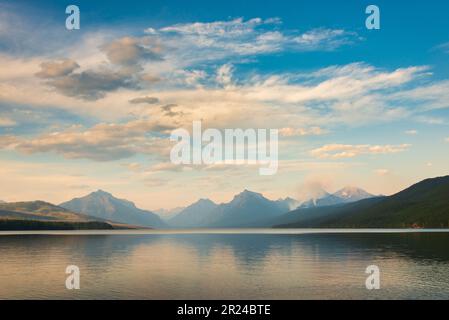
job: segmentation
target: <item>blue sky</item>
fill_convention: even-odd
[[[289,196],[300,198],[323,188],[333,191],[346,185],[360,186],[373,193],[391,194],[423,178],[447,174],[449,98],[449,3],[437,1],[227,1],[75,1],[81,11],[81,30],[65,30],[65,7],[70,3],[58,1],[0,1],[0,157],[2,175],[10,187],[0,189],[0,199],[11,201],[41,199],[58,202],[102,188],[149,209],[189,204],[199,198],[210,197],[219,202],[246,188],[261,192],[272,198]],[[177,128],[191,126],[192,121],[202,119],[207,126],[218,128],[275,128],[281,130],[279,174],[270,178],[258,176],[255,168],[190,167],[182,168],[172,166],[167,157],[169,131]],[[367,30],[365,9],[371,3],[381,9],[381,30]]]
[[[381,8],[382,18],[382,29],[378,31],[370,31],[365,28],[365,7],[375,2],[358,0],[338,1],[319,0],[315,1],[282,1],[278,3],[274,1],[266,1],[261,5],[261,1],[228,1],[224,2],[212,1],[141,1],[132,0],[126,1],[79,1],[75,2],[82,8],[83,20],[83,31],[88,32],[90,28],[125,28],[139,32],[150,25],[156,27],[163,27],[168,25],[198,21],[209,22],[224,20],[231,18],[242,17],[247,19],[258,17],[265,19],[276,17],[282,18],[282,28],[304,30],[325,26],[329,28],[342,28],[357,32],[368,40],[361,45],[338,54],[312,55],[313,59],[306,57],[300,61],[294,58],[295,54],[285,55],[292,58],[272,65],[268,63],[262,67],[277,69],[283,68],[303,68],[320,66],[324,64],[340,64],[360,60],[388,67],[404,64],[426,64],[431,63],[443,68],[448,69],[445,57],[437,50],[430,52],[433,48],[447,42],[448,30],[447,12],[449,8],[449,4],[443,1],[378,1],[374,3]],[[68,2],[62,1],[41,1],[37,7],[34,1],[18,1],[22,12],[38,24],[57,23]],[[61,29],[65,26],[60,24]]]

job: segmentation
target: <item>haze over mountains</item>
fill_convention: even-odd
[[[345,203],[349,203],[359,201],[365,199],[375,197],[371,194],[362,189],[354,187],[346,187],[332,194],[329,193],[324,190],[320,191],[320,196],[312,198],[308,200],[303,202],[300,206],[300,208],[310,208],[327,206],[331,206]]]
[[[208,199],[201,199],[185,208],[177,208],[170,210],[158,210],[163,214],[163,218],[153,212],[137,208],[133,203],[127,200],[117,198],[105,191],[99,190],[82,197],[73,199],[56,206],[49,204],[62,212],[66,212],[65,220],[69,221],[73,220],[68,213],[73,213],[78,219],[85,220],[111,221],[128,225],[155,228],[230,228],[251,227],[259,225],[259,221],[274,221],[283,214],[297,208],[302,203],[292,198],[288,197],[284,199],[272,200],[266,198],[262,194],[246,190],[237,195],[228,203],[217,204]],[[347,202],[357,199],[361,196],[370,196],[364,190],[353,188],[344,193],[344,189],[339,191],[340,197],[323,192],[323,198],[307,200],[302,206],[319,206]],[[17,218],[30,219],[37,213],[36,220],[44,219],[39,212],[35,212],[40,206],[28,206],[27,210],[23,210],[20,205],[14,204],[15,212],[27,212],[27,216],[19,214],[13,215]]]
[[[283,214],[295,209],[300,205],[306,207],[318,207],[352,202],[371,197],[374,197],[362,189],[356,188],[345,188],[332,195],[324,191],[321,198],[307,200],[302,204],[298,201],[289,197],[275,201],[265,198],[262,194],[246,190],[234,197],[229,203],[217,204],[208,199],[202,199],[186,208],[166,222],[172,227],[181,228],[213,228],[250,227],[259,224],[260,221],[270,221]]]
[[[176,216],[168,221],[169,225],[174,227],[189,228],[202,228],[206,227],[213,228],[227,228],[249,226],[258,220],[276,216],[289,211],[289,200],[284,200],[272,201],[266,198],[261,194],[246,190],[237,195],[228,203],[218,205],[208,199],[203,199],[193,204],[182,211]]]
[[[125,200],[116,198],[111,194],[101,190],[99,190],[81,198],[76,198],[67,202],[61,203],[60,206],[69,210],[85,214],[94,217],[127,224],[155,228],[164,228],[166,225],[159,216],[151,212],[137,208],[132,202]]]
[[[180,212],[186,208],[187,207],[175,207],[177,208],[170,209],[166,209],[162,208],[155,210],[151,211],[153,212],[161,217],[161,219],[165,221],[169,220],[180,213]]]
[[[316,208],[300,208],[284,215],[278,220],[279,227],[290,228],[449,228],[449,176],[445,176],[422,181],[392,196],[371,198],[347,204]]]
[[[52,228],[59,229],[95,228],[102,229],[117,226],[130,227],[135,226],[155,228],[238,228],[261,227],[318,228],[436,228],[449,227],[449,176],[422,181],[392,196],[387,197],[381,196],[376,197],[359,188],[346,187],[333,194],[323,192],[321,197],[307,200],[301,204],[293,198],[271,200],[258,193],[246,190],[236,195],[227,203],[217,204],[208,199],[201,199],[187,207],[174,209],[165,222],[155,213],[137,208],[132,202],[114,197],[111,193],[99,190],[83,197],[74,199],[57,206],[41,201],[10,203],[0,203],[0,229],[13,228],[11,230]]]

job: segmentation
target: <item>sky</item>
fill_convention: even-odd
[[[346,186],[358,186],[374,194],[392,194],[423,179],[449,174],[449,45],[449,3],[441,1],[241,1],[72,1],[0,1],[0,200],[9,201],[43,200],[58,203],[101,189],[151,210],[189,205],[202,197],[223,203],[247,188],[273,199],[289,197],[304,199],[323,188],[331,192]],[[220,165],[181,166],[170,163],[170,132],[181,127],[191,131],[193,121],[202,121],[203,128],[279,129],[279,170],[274,176],[261,176],[257,167],[250,165]],[[80,8],[80,30],[66,30],[66,7],[70,3]],[[367,5],[376,4],[380,10],[380,30],[368,30],[365,25]]]

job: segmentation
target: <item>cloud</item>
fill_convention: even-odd
[[[430,116],[428,115],[417,115],[419,116],[415,116],[414,119],[415,120],[418,122],[419,122],[432,125],[441,125],[445,123],[445,121],[443,118]]]
[[[0,135],[0,148],[13,148],[14,146],[18,141],[17,137],[9,135]]]
[[[180,127],[194,120],[203,119],[211,127],[225,128],[240,126],[263,128],[268,122],[272,128],[306,128],[318,127],[326,131],[340,125],[359,126],[414,117],[417,113],[422,118],[422,108],[427,108],[427,103],[413,102],[412,96],[404,100],[397,95],[405,91],[409,92],[411,87],[421,85],[419,79],[430,76],[426,67],[418,66],[388,70],[361,63],[327,67],[307,73],[282,73],[274,75],[245,74],[221,72],[224,81],[231,81],[231,86],[217,86],[216,69],[209,75],[203,70],[180,70],[176,77],[189,85],[184,86],[150,70],[130,72],[128,68],[113,68],[108,64],[100,68],[84,65],[68,74],[44,80],[55,90],[48,90],[35,78],[25,75],[38,73],[42,61],[37,60],[26,64],[27,74],[17,59],[3,59],[0,55],[0,61],[8,67],[0,69],[0,100],[9,103],[68,110],[74,114],[92,117],[104,122],[122,121],[131,115],[150,117],[157,120],[165,117],[176,118]],[[140,77],[152,74],[162,79],[152,91],[157,92],[158,99],[177,105],[176,109],[160,108],[142,108],[137,105],[137,101],[154,101],[150,95],[146,96],[150,91]],[[225,63],[227,67],[220,71],[228,71],[231,65],[236,69],[235,65]],[[37,69],[33,70],[33,62]]]
[[[168,105],[161,106],[161,110],[163,110],[164,114],[169,117],[183,116],[184,114],[183,112],[179,111],[177,112],[172,110],[178,107],[178,105],[174,104],[166,104]]]
[[[201,35],[213,37],[226,37],[239,36],[253,33],[256,27],[266,24],[272,24],[277,22],[273,20],[266,20],[264,21],[260,18],[255,18],[245,21],[241,18],[237,18],[237,19],[225,21],[218,21],[207,23],[198,22],[192,23],[178,24],[162,28],[158,31],[163,32],[172,32],[187,35]],[[151,33],[154,33],[154,29],[150,29]]]
[[[232,76],[233,66],[230,64],[226,64],[217,69],[216,82],[219,84],[223,85],[224,87],[228,86],[232,84]]]
[[[298,49],[307,51],[316,50],[334,50],[339,47],[350,44],[354,43],[356,40],[360,40],[356,33],[352,32],[348,32],[344,30],[340,29],[334,29],[318,28],[305,32],[305,33],[293,38],[291,41],[295,44],[297,44]]]
[[[97,100],[105,97],[107,93],[115,91],[121,88],[136,89],[140,88],[141,83],[145,82],[149,83],[154,82],[155,76],[149,81],[149,74],[143,74],[143,69],[142,64],[149,61],[159,61],[163,60],[161,56],[162,49],[159,46],[153,45],[152,40],[145,37],[140,38],[124,37],[109,42],[100,46],[100,50],[105,54],[109,61],[109,63],[102,62],[90,68],[86,68],[78,72],[74,72],[82,67],[73,59],[68,59],[49,61],[40,64],[41,69],[35,76],[46,80],[46,84],[65,96],[86,100]]]
[[[385,154],[396,153],[406,151],[411,145],[407,144],[397,145],[355,145],[333,144],[329,144],[311,151],[311,155],[318,158],[323,159],[338,159],[351,158],[362,155]]]
[[[3,127],[13,127],[17,125],[16,121],[13,120],[9,118],[4,117],[0,117],[0,128]]]
[[[417,135],[418,133],[418,131],[416,130],[408,130],[404,132],[406,133],[404,134],[411,135]]]
[[[449,143],[449,138],[448,136],[445,140],[445,141]]]
[[[434,50],[440,50],[446,53],[449,53],[449,42],[445,43],[444,43],[435,47]]]
[[[47,82],[47,84],[66,96],[78,98],[86,100],[97,100],[104,97],[109,92],[115,91],[121,88],[138,88],[138,86],[133,79],[131,75],[126,72],[116,71],[105,69],[100,70],[90,70],[79,73],[72,73],[61,77],[53,78]]]
[[[286,50],[302,51],[323,50],[327,51],[335,49],[341,46],[350,44],[360,40],[356,33],[338,29],[317,28],[301,33],[296,30],[287,30],[281,31],[279,27],[282,22],[279,18],[271,18],[267,19],[255,18],[247,20],[237,18],[228,21],[197,22],[172,25],[157,29],[151,27],[145,30],[148,37],[158,40],[166,46],[172,48],[174,52],[181,56],[184,63],[192,63],[199,60],[198,52],[202,52],[201,59],[210,61],[231,58],[237,56],[251,56],[279,52]]]
[[[44,62],[40,65],[41,69],[36,75],[42,78],[55,78],[68,75],[72,73],[76,69],[80,67],[76,62],[70,59],[65,59],[57,61],[50,61]]]
[[[152,44],[149,38],[142,38],[124,37],[113,41],[103,46],[102,49],[104,51],[111,63],[125,66],[138,64],[143,60],[163,60],[161,55],[162,49],[158,46],[151,46]]]
[[[415,105],[419,104],[422,112],[438,109],[449,108],[449,80],[444,80],[442,81],[437,81],[433,83],[424,85],[420,85],[413,88],[407,90],[403,90],[391,95],[391,99],[399,100],[404,101],[409,104]]]
[[[170,148],[170,143],[168,139],[160,138],[150,135],[151,133],[160,132],[164,132],[174,128],[168,125],[165,126],[157,123],[145,120],[136,120],[122,124],[99,124],[87,129],[81,126],[73,126],[63,131],[58,131],[41,135],[37,137],[28,139],[19,137],[3,137],[0,141],[0,146],[12,148],[26,154],[31,154],[43,152],[53,152],[60,154],[69,159],[88,159],[96,161],[109,161],[128,158],[138,153],[143,154],[148,154],[153,156],[168,155]]]
[[[157,104],[159,101],[159,99],[155,97],[145,96],[146,97],[142,97],[134,98],[128,101],[132,104]]]
[[[319,127],[303,128],[292,128],[288,127],[290,128],[285,128],[279,129],[279,132],[280,136],[289,137],[301,136],[318,135],[322,135],[328,132]]]

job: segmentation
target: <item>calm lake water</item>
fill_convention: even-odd
[[[225,299],[449,299],[449,232],[422,232],[398,233],[393,230],[383,234],[377,231],[351,232],[333,231],[321,232],[297,230],[220,230],[222,231],[154,232],[107,231],[95,234],[91,232],[53,232],[45,234],[10,234],[0,233],[0,299]],[[81,289],[69,291],[65,287],[65,270],[68,265],[77,265],[81,271]],[[370,265],[377,265],[381,272],[381,290],[367,290],[365,286],[365,268]]]

